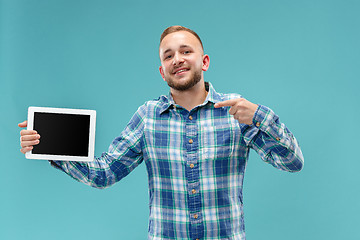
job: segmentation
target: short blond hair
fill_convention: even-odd
[[[198,39],[201,45],[202,49],[204,49],[203,46],[202,42],[200,38],[196,32],[188,28],[181,26],[177,25],[175,26],[171,26],[165,29],[161,35],[160,40],[160,45],[162,41],[167,35],[168,35],[175,32],[184,31],[190,32],[192,34]]]

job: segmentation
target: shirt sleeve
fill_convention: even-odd
[[[243,134],[244,140],[248,146],[256,151],[264,161],[279,169],[290,172],[298,172],[303,168],[304,160],[302,152],[296,139],[290,131],[284,124],[280,122],[279,117],[269,108],[262,105],[259,105],[253,118],[253,124],[244,131]]]
[[[58,161],[51,161],[51,165],[69,175],[78,181],[96,188],[106,188],[119,181],[137,167],[143,160],[142,148],[143,142],[143,133],[146,109],[145,105],[142,105],[135,113],[126,127],[118,137],[113,140],[107,152],[102,153],[101,157],[95,157],[93,162]]]

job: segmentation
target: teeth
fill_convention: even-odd
[[[180,73],[188,70],[185,69],[183,69],[178,71],[175,73]]]

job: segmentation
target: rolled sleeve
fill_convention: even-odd
[[[254,114],[252,126],[245,132],[244,136],[245,142],[259,154],[264,161],[269,163],[275,167],[282,170],[292,172],[300,171],[303,167],[304,161],[300,147],[296,139],[284,123],[281,123],[279,117],[269,108],[260,104]]]

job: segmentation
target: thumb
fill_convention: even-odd
[[[26,120],[23,122],[18,124],[18,126],[23,128],[26,127],[27,127],[27,121]]]

